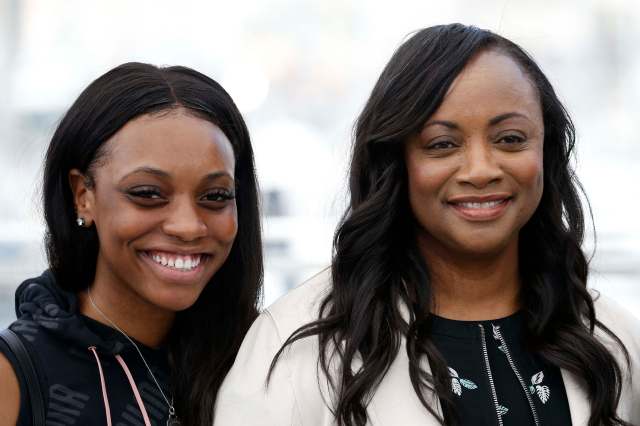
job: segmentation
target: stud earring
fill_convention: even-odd
[[[86,223],[85,219],[81,217],[78,217],[76,220],[77,225],[80,227],[84,227]]]

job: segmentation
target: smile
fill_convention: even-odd
[[[192,271],[198,267],[203,259],[205,255],[201,254],[179,255],[181,254],[154,251],[152,252],[145,252],[146,256],[159,265],[172,270],[186,272]]]
[[[466,209],[486,209],[493,208],[497,206],[506,202],[508,200],[504,199],[502,200],[498,200],[483,202],[467,202],[455,203],[459,206]]]
[[[470,221],[487,221],[494,220],[502,216],[510,204],[512,197],[491,197],[491,199],[479,200],[466,200],[462,199],[448,202],[455,212],[463,218]]]

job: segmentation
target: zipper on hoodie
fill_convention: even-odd
[[[499,426],[503,426],[502,416],[500,410],[500,405],[498,401],[497,395],[493,378],[489,361],[484,327],[482,324],[478,324],[481,334],[482,349],[486,372],[488,377],[490,386],[491,394],[493,400]]]
[[[494,335],[500,343],[503,349],[503,351],[511,368],[518,380],[525,394],[527,400],[530,407],[534,422],[536,426],[540,426],[540,424],[535,406],[531,395],[511,355],[506,341],[502,335],[499,327],[492,324],[493,330]]]

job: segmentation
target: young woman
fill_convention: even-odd
[[[588,263],[581,249],[584,223],[577,182],[569,162],[574,144],[574,130],[569,117],[542,71],[518,45],[489,31],[456,24],[427,28],[416,33],[392,55],[356,124],[350,175],[350,206],[334,237],[335,251],[331,269],[309,280],[267,309],[254,323],[218,396],[214,425],[421,425],[640,425],[640,323],[613,303],[587,289]]]
[[[27,349],[35,367],[44,398],[47,425],[211,425],[215,396],[256,313],[262,278],[262,260],[257,187],[250,137],[239,111],[223,87],[205,75],[185,67],[158,68],[149,64],[129,63],[114,68],[89,85],[62,119],[49,146],[44,167],[44,210],[47,227],[46,246],[50,268],[42,276],[25,281],[16,292],[17,321],[10,326]],[[31,387],[15,355],[3,344],[0,359],[0,425],[32,425]]]

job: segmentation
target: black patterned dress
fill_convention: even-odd
[[[523,317],[519,312],[508,317],[491,321],[457,321],[432,316],[432,340],[447,361],[456,408],[455,412],[444,412],[448,424],[457,417],[457,424],[465,426],[504,425],[522,426],[526,425],[571,426],[570,410],[560,370],[546,363],[539,357],[527,351],[523,336]]]

